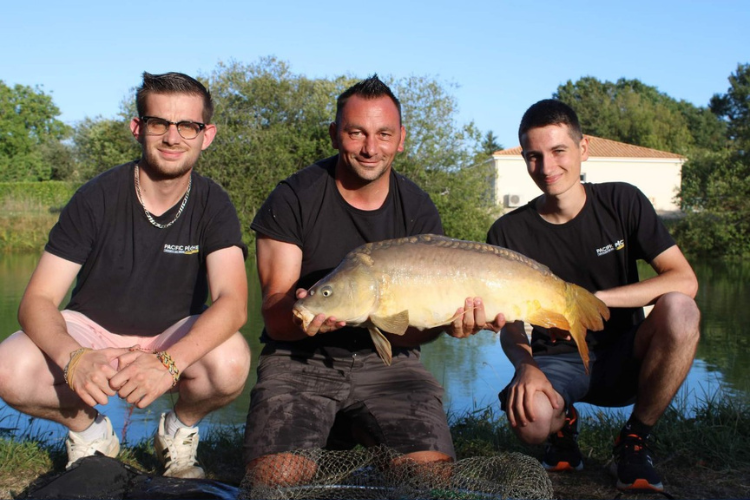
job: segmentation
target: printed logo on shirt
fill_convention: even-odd
[[[624,249],[625,245],[624,240],[621,239],[611,244],[606,245],[596,250],[597,256],[602,256],[607,254],[613,251],[618,251]]]
[[[179,254],[188,255],[197,254],[199,251],[199,245],[179,245],[165,244],[163,251],[164,253]]]

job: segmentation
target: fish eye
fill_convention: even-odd
[[[324,298],[325,297],[329,297],[333,294],[333,290],[332,287],[328,286],[323,286],[320,291]]]

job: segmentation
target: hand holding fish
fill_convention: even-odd
[[[493,322],[487,322],[483,300],[479,297],[470,297],[466,298],[464,307],[457,309],[454,321],[450,324],[451,328],[446,330],[447,335],[457,338],[465,338],[484,330],[499,332],[505,324],[505,318],[502,313],[498,314]]]
[[[337,330],[347,325],[345,321],[337,321],[335,317],[331,316],[327,318],[325,314],[321,313],[315,316],[310,322],[306,324],[300,319],[295,316],[295,321],[306,334],[311,337],[319,333],[325,333]],[[307,290],[301,288],[296,290],[296,298],[299,300],[305,298],[308,294]]]

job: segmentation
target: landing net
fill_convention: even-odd
[[[471,457],[452,463],[443,463],[426,466],[403,460],[397,466],[399,454],[382,446],[375,448],[338,451],[316,449],[289,453],[285,459],[254,475],[247,475],[240,486],[239,499],[502,499],[553,499],[553,488],[547,474],[536,459],[516,452],[489,457]]]

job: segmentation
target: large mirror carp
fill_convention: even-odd
[[[508,322],[519,320],[538,326],[569,331],[587,368],[589,357],[585,338],[587,330],[602,331],[604,320],[609,319],[609,311],[605,304],[591,293],[581,287],[558,278],[546,266],[506,248],[434,235],[421,235],[366,244],[351,251],[335,269],[308,290],[308,296],[296,302],[293,311],[305,329],[317,314],[332,316],[350,326],[367,327],[377,351],[386,364],[390,364],[392,355],[390,343],[381,331],[402,335],[410,325],[421,330],[450,324],[454,320],[456,311],[467,297],[482,297],[488,319],[502,312]]]

